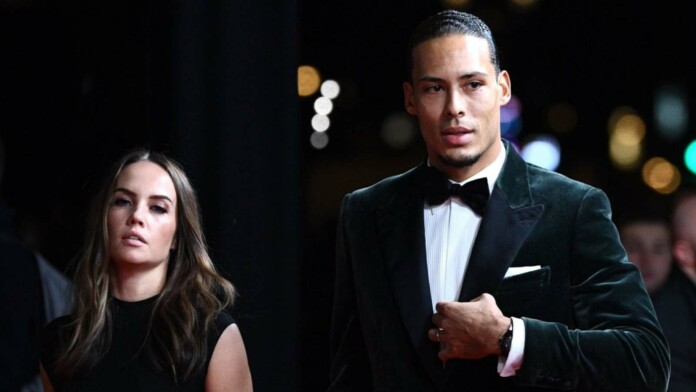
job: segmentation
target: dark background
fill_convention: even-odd
[[[439,1],[378,1],[334,2],[317,0],[235,1],[0,1],[0,137],[5,144],[6,164],[0,194],[14,208],[23,238],[67,274],[79,246],[86,207],[101,174],[113,160],[134,146],[147,146],[181,160],[199,193],[210,249],[216,262],[241,293],[234,311],[247,346],[256,391],[318,391],[326,388],[328,376],[328,334],[332,296],[334,229],[343,194],[414,166],[425,157],[420,139],[398,150],[387,147],[378,134],[387,113],[403,112],[402,86],[408,34],[420,20],[444,7]],[[607,121],[613,109],[629,105],[646,120],[646,157],[661,155],[680,167],[685,184],[693,181],[680,160],[687,141],[696,136],[692,114],[688,136],[674,142],[663,141],[654,131],[652,107],[656,89],[665,83],[681,84],[693,98],[695,61],[691,50],[696,34],[692,19],[696,4],[677,1],[540,1],[526,11],[507,1],[470,0],[467,8],[491,25],[499,47],[502,66],[511,73],[513,92],[523,104],[521,138],[536,133],[552,133],[545,119],[550,106],[563,101],[575,107],[579,121],[571,132],[556,135],[563,149],[560,172],[606,190],[617,213],[645,201],[667,205],[670,196],[659,196],[642,184],[639,170],[620,172],[610,164],[607,152]],[[317,96],[297,98],[296,66],[309,63],[342,85],[342,94],[334,101],[328,147],[316,151],[309,144],[312,103]]]

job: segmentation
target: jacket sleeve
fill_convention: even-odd
[[[350,248],[350,244],[347,235],[350,218],[350,194],[343,199],[337,230],[336,241],[336,255],[335,288],[330,339],[330,352],[331,358],[329,391],[372,391],[372,380],[366,348],[356,304],[356,298]]]
[[[556,388],[570,390],[605,391],[665,391],[669,377],[670,361],[668,346],[658,323],[652,304],[636,267],[628,261],[611,218],[609,202],[603,191],[591,187],[586,193],[576,213],[571,244],[571,294],[575,328],[557,323],[525,318],[526,340],[523,365],[517,372],[516,381],[518,385]]]

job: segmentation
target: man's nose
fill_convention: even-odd
[[[465,100],[461,93],[453,89],[447,95],[447,106],[446,108],[448,117],[457,118],[461,117],[465,115],[465,107],[466,105]]]

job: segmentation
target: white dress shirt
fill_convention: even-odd
[[[444,301],[454,301],[458,299],[472,249],[481,221],[482,217],[477,215],[457,197],[451,197],[440,205],[431,206],[426,203],[424,207],[424,223],[427,264],[433,311],[437,302]],[[524,347],[524,323],[519,319],[513,318],[513,338],[510,352],[507,358],[499,357],[498,371],[501,376],[505,377],[514,375],[516,370],[521,366]],[[494,161],[488,166],[459,185],[481,178],[486,178],[491,193],[505,161],[505,149],[501,142],[500,152]]]

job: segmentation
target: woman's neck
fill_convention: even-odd
[[[111,292],[113,296],[123,301],[132,302],[143,300],[154,296],[160,293],[164,287],[167,265],[163,263],[151,269],[141,265],[129,266],[113,266],[110,274]]]

